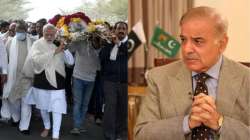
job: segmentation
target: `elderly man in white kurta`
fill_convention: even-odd
[[[62,114],[66,114],[66,110],[65,87],[65,62],[70,65],[73,65],[74,59],[72,55],[68,50],[64,50],[64,44],[62,43],[57,47],[53,42],[55,39],[56,32],[56,28],[50,24],[44,25],[43,31],[44,37],[36,41],[32,47],[31,54],[31,58],[33,63],[34,71],[33,92],[35,97],[36,107],[41,110],[41,114],[45,128],[41,134],[42,137],[47,137],[48,133],[51,128],[50,118],[49,113],[52,112],[53,123],[52,138],[54,140],[59,140],[59,135],[62,117]]]
[[[32,46],[33,40],[28,37],[26,33],[27,29],[27,24],[22,20],[18,20],[15,28],[16,34],[13,38],[6,43],[6,47],[7,49],[9,62],[8,67],[8,71],[7,82],[4,86],[3,93],[3,98],[2,102],[1,115],[3,118],[12,119],[14,125],[17,125],[20,119],[20,108],[21,110],[20,104],[20,100],[13,100],[14,97],[15,99],[15,93],[19,91],[17,87],[22,87],[21,83],[19,82],[21,77],[21,72],[23,68],[23,65],[29,50],[30,50],[31,46]]]

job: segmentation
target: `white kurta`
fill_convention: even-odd
[[[8,70],[8,78],[7,82],[4,86],[3,93],[3,98],[8,98],[13,102],[14,102],[16,98],[15,96],[17,96],[20,90],[20,88],[24,86],[20,79],[21,79],[22,75],[22,71],[25,60],[29,50],[30,50],[33,40],[32,40],[27,36],[25,41],[20,41],[15,38],[17,37],[15,37],[6,44],[9,59]]]
[[[6,43],[6,47],[8,54],[9,61],[8,68],[8,78],[7,83],[5,83],[3,91],[3,101],[2,99],[3,104],[1,110],[1,115],[2,117],[10,119],[12,117],[15,122],[19,121],[20,119],[20,100],[17,100],[16,96],[18,93],[21,87],[25,86],[20,81],[21,77],[21,73],[25,59],[30,48],[32,43],[32,40],[27,36],[25,41],[20,41],[16,39],[16,37],[10,40]]]
[[[35,74],[38,74],[42,72],[43,71],[45,71],[45,74],[46,78],[51,85],[57,88],[56,75],[55,71],[56,72],[58,72],[61,76],[65,77],[64,55],[63,52],[56,54],[55,53],[56,48],[57,48],[54,43],[49,43],[43,38],[41,38],[34,43],[31,50],[31,57],[33,64]]]
[[[65,94],[65,90],[47,90],[35,88],[33,88],[33,95],[35,96],[31,98],[35,99],[36,104],[36,108],[40,109],[41,110],[47,110],[49,112],[54,112],[59,113],[66,114],[67,110],[67,107]]]
[[[68,64],[73,65],[74,61],[73,55],[68,51],[65,51],[58,54],[54,54],[56,47],[54,44],[47,43],[45,39],[43,38],[42,38],[37,41],[34,44],[31,51],[31,57],[33,64],[34,69],[34,73],[38,74],[44,71],[47,79],[52,86],[57,87],[57,83],[55,73],[57,72],[64,77],[65,77],[65,62]],[[54,90],[40,89],[33,87],[33,92],[34,97],[28,95],[27,97],[28,103],[36,102],[35,103],[37,108],[41,110],[45,110],[49,112],[53,112],[66,114],[66,110],[67,105],[66,102],[65,91],[64,89],[60,90]],[[34,99],[36,101],[31,101]]]

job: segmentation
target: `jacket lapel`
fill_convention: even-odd
[[[232,110],[237,98],[239,95],[239,89],[241,82],[242,77],[232,65],[234,65],[227,58],[223,57],[223,63],[221,68],[220,73],[217,92],[216,102],[217,110],[221,113],[229,115],[231,114]],[[190,110],[192,102],[192,98],[193,94],[192,89],[192,80],[191,73],[186,67],[182,62],[180,68],[175,77],[171,77],[171,82],[173,86],[173,88],[170,96],[172,96],[173,101],[172,101],[175,107],[176,113],[179,115],[188,114]]]
[[[192,85],[191,72],[187,69],[183,63],[180,64],[182,64],[180,68],[179,73],[178,71],[176,77],[172,77],[172,81],[170,82],[174,83],[172,85],[174,86],[173,91],[174,101],[176,113],[179,115],[183,115],[188,114],[191,107],[192,101]]]

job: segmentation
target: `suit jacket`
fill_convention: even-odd
[[[192,92],[192,80],[191,71],[189,71],[181,60],[180,61],[150,70],[147,77],[148,86],[147,90],[148,94],[142,101],[140,108],[140,110],[135,128],[135,140],[179,140],[190,139],[191,134],[185,135],[183,131],[183,120],[185,115],[190,113],[192,101],[192,96],[188,93]],[[220,113],[224,115],[224,119],[222,127],[221,126],[220,140],[250,140],[250,69],[227,58],[223,57],[223,62],[221,68],[219,77],[216,102],[217,110]]]

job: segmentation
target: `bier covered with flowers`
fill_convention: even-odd
[[[87,41],[92,44],[93,47],[97,49],[101,47],[100,42],[104,40],[104,41],[109,42],[109,38],[107,36],[107,30],[108,30],[105,25],[104,21],[100,20],[92,21],[91,20],[88,16],[81,12],[79,12],[69,15],[56,15],[51,19],[48,22],[56,26],[58,30],[58,36],[59,38],[63,38],[69,42],[80,41]]]

